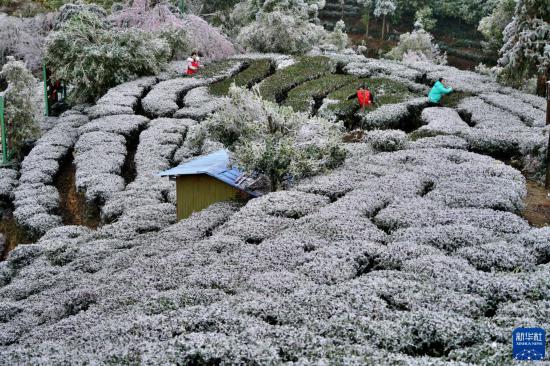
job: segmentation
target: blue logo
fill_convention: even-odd
[[[545,330],[541,328],[516,328],[513,332],[512,336],[513,336],[512,342],[513,346],[513,356],[515,360],[543,360],[545,357],[545,353],[546,337]]]

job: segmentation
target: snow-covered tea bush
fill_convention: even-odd
[[[243,65],[241,61],[232,60],[224,64],[220,70],[214,69],[208,69],[211,74],[207,77],[191,78],[176,78],[163,81],[154,86],[150,92],[142,100],[142,104],[143,108],[147,114],[156,117],[172,117],[181,108],[178,104],[182,95],[195,88],[205,86],[211,83],[231,77],[239,71]],[[183,117],[181,114],[177,117]]]
[[[9,202],[12,197],[12,193],[14,189],[18,183],[17,179],[18,175],[17,171],[13,169],[1,168],[0,171],[0,202],[4,201]],[[0,206],[2,206],[1,202]]]
[[[14,215],[19,224],[27,228],[34,234],[40,235],[52,228],[62,226],[62,220],[58,214],[59,194],[54,184],[54,178],[58,175],[60,166],[75,143],[79,135],[79,127],[88,122],[88,118],[82,114],[74,113],[59,118],[55,126],[41,137],[28,155],[22,161],[19,181],[19,185],[14,192],[14,204],[15,208]]]
[[[376,130],[368,132],[365,136],[365,140],[376,150],[381,151],[394,151],[402,149],[406,147],[408,141],[407,136],[403,131],[397,130]]]
[[[375,84],[386,93],[377,93],[384,105],[365,115],[373,128],[401,128],[411,132],[424,122],[430,130],[407,137],[399,131],[369,131],[364,135],[381,137],[381,148],[373,149],[373,143],[340,143],[335,146],[346,151],[346,159],[334,169],[293,181],[287,190],[267,193],[246,203],[219,203],[176,223],[176,184],[154,174],[199,154],[223,148],[214,135],[238,149],[241,135],[254,147],[266,145],[270,130],[278,133],[276,142],[291,136],[291,150],[321,140],[321,146],[330,146],[333,126],[315,117],[296,115],[243,89],[232,96],[237,102],[210,95],[208,84],[243,70],[241,58],[207,67],[196,77],[182,78],[165,73],[112,88],[94,108],[78,107],[59,117],[60,124],[42,137],[22,166],[21,177],[10,171],[7,191],[15,184],[16,215],[32,227],[51,228],[36,244],[18,246],[0,266],[0,364],[83,363],[208,364],[396,364],[419,365],[506,364],[510,361],[511,330],[524,324],[548,327],[550,230],[532,228],[520,215],[526,193],[525,179],[519,171],[485,154],[521,163],[544,160],[547,131],[539,122],[546,100],[502,87],[480,75],[437,65],[420,63],[405,66],[398,62],[331,53],[319,58],[296,58],[297,63],[268,77],[260,88],[271,101],[296,103],[324,96],[334,68],[392,82]],[[58,160],[81,134],[76,145],[77,181],[85,174],[98,190],[110,190],[101,209],[103,224],[98,230],[63,225],[55,214],[59,199],[57,189],[48,183],[59,165]],[[444,76],[459,92],[455,108],[427,108],[425,95],[415,99],[418,83],[427,83]],[[356,96],[353,83],[342,88],[337,104]],[[149,116],[187,114],[198,120],[168,118],[144,119],[142,112]],[[126,140],[138,144],[134,159],[126,159]],[[219,104],[220,114],[199,122],[212,104]],[[123,161],[136,166],[132,176],[121,177]],[[284,63],[291,59],[278,55],[253,56]],[[69,119],[81,119],[82,127],[69,126]],[[82,111],[98,118],[87,123]],[[337,80],[356,76],[339,74]]]
[[[294,113],[291,108],[280,107],[273,103],[264,100],[253,92],[233,86],[229,92],[229,97],[216,113],[209,117],[203,125],[206,132],[197,142],[200,146],[207,137],[220,142],[232,151],[235,164],[251,175],[263,175],[269,179],[270,185],[269,189],[275,191],[290,179],[296,180],[306,176],[316,174],[339,165],[345,156],[344,150],[340,147],[341,133],[339,127],[321,118],[309,118],[306,114]]]

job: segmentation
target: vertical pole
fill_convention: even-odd
[[[179,2],[179,6],[181,14],[184,14],[185,10],[185,0],[180,0]]]
[[[4,96],[0,96],[0,118],[1,130],[2,158],[2,163],[7,165],[8,161],[7,140],[7,136],[4,115]]]
[[[546,161],[547,166],[546,169],[545,184],[545,188],[548,190],[550,187],[550,128],[548,131],[549,137],[547,150]],[[546,119],[546,124],[549,125],[550,123],[550,81],[547,82],[546,93],[547,102]]]
[[[44,62],[43,67],[43,77],[44,95],[45,107],[44,114],[45,116],[49,116],[49,104],[48,97],[47,82],[47,78],[46,65]]]

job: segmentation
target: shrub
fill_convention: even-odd
[[[338,127],[320,118],[309,119],[306,115],[293,113],[292,109],[281,107],[266,101],[254,93],[241,88],[233,87],[230,90],[230,98],[220,110],[206,121],[205,128],[211,138],[221,142],[232,151],[236,164],[250,175],[262,175],[268,179],[272,191],[278,190],[291,179],[296,180],[303,177],[316,174],[339,165],[343,160],[345,153],[339,145],[342,137]]]
[[[341,51],[348,47],[350,42],[348,37],[345,31],[345,24],[343,20],[339,20],[336,24],[333,31],[327,34],[323,41],[328,43],[336,47],[336,50]]]
[[[446,55],[441,55],[439,48],[436,44],[433,43],[433,36],[422,28],[414,30],[412,33],[407,33],[400,35],[400,39],[398,45],[389,52],[387,56],[393,59],[400,60],[407,62],[427,61],[437,64],[446,64]]]
[[[34,89],[37,82],[31,73],[25,66],[23,62],[8,58],[8,62],[3,67],[0,74],[8,83],[8,87],[3,94],[5,99],[5,114],[6,122],[13,125],[9,132],[12,139],[13,149],[17,157],[19,157],[20,150],[25,141],[39,136],[39,127],[34,118],[36,113],[33,101]]]
[[[237,38],[238,43],[248,50],[253,50],[261,52],[271,52],[291,54],[303,54],[312,49],[314,45],[317,45],[326,34],[323,27],[311,23],[306,19],[301,18],[292,13],[277,11],[271,12],[262,12],[258,14],[256,21],[245,27],[241,30]]]
[[[111,87],[138,77],[159,72],[167,64],[171,51],[168,43],[151,33],[135,29],[115,29],[105,25],[104,21],[92,13],[84,12],[73,17],[58,30],[49,36],[47,42],[45,59],[52,69],[56,78],[64,80],[73,86],[70,97],[75,101],[90,101],[98,98]]]

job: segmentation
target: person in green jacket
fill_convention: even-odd
[[[450,87],[448,88],[447,89],[443,83],[444,82],[444,78],[440,78],[434,85],[428,95],[429,102],[435,104],[439,104],[444,94],[445,95],[450,93],[454,90]]]

